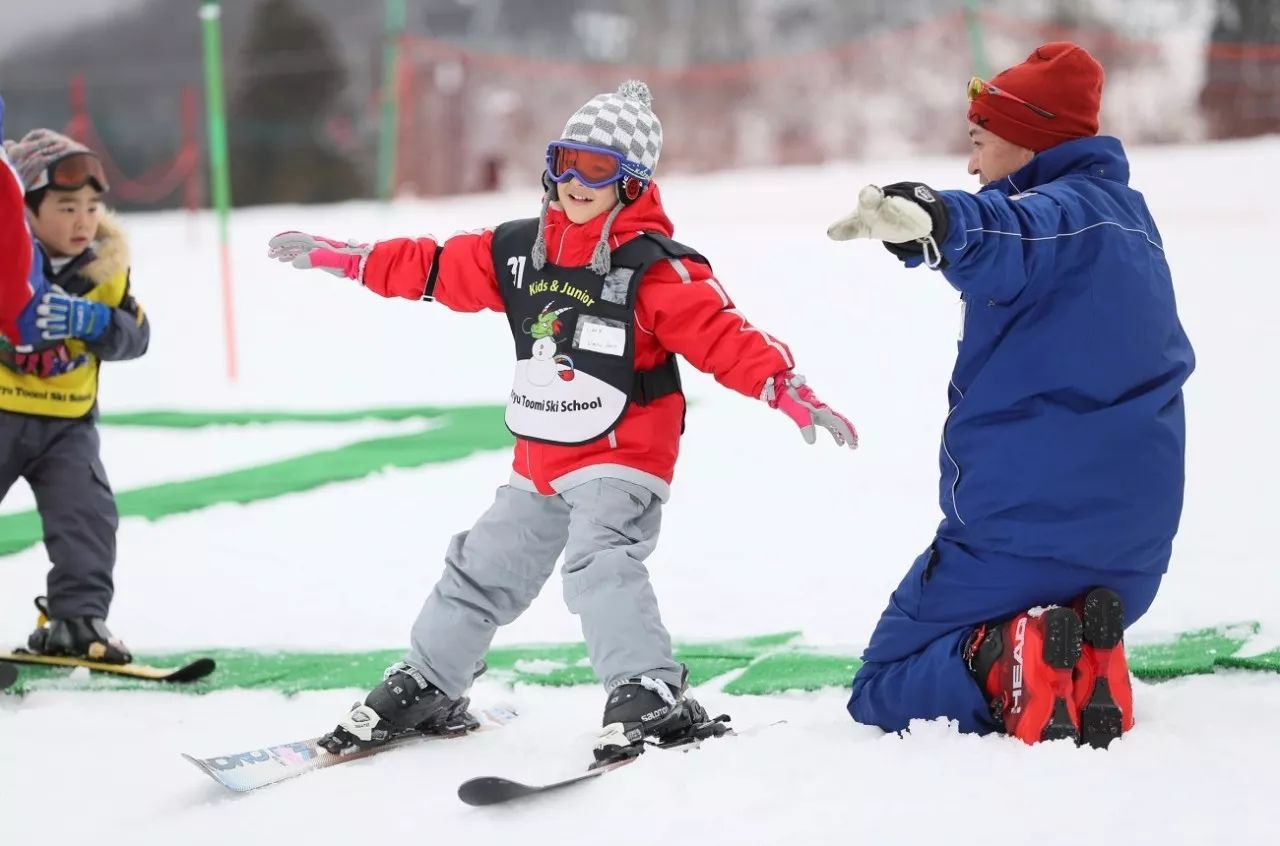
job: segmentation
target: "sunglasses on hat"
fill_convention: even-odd
[[[557,183],[563,183],[575,177],[584,185],[591,188],[601,188],[629,177],[647,184],[652,175],[649,170],[610,149],[561,140],[552,142],[547,146],[546,159],[546,171],[551,180]]]
[[[1054,114],[993,85],[977,76],[972,76],[967,89],[969,103],[974,101],[983,94],[988,94],[1005,98],[1023,105],[1041,117],[1048,119],[1055,119]]]
[[[52,162],[43,169],[33,184],[26,189],[27,193],[49,187],[61,190],[74,191],[91,184],[98,191],[104,193],[108,191],[109,187],[101,161],[93,153],[73,152]]]

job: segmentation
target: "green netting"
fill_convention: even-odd
[[[218,670],[206,679],[190,685],[168,686],[64,669],[22,666],[14,693],[51,687],[96,690],[143,689],[199,693],[232,689],[269,689],[289,694],[301,691],[371,687],[385,667],[402,657],[399,649],[344,653],[262,652],[247,650],[217,650],[209,652],[142,656],[138,660],[162,666],[175,666],[208,654],[218,662]],[[743,671],[723,687],[726,693],[761,695],[787,691],[847,687],[860,661],[855,657],[797,643],[797,632],[785,632],[729,641],[676,644],[676,656],[689,666],[692,683],[702,684],[736,670]],[[1128,651],[1131,669],[1137,677],[1154,680],[1211,672],[1218,667],[1280,672],[1280,649],[1246,657],[1234,656],[1248,638],[1258,632],[1259,624],[1251,622],[1185,633],[1168,642],[1130,646]],[[581,643],[512,646],[492,650],[487,657],[491,676],[513,683],[565,686],[596,683]]]

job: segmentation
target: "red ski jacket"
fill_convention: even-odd
[[[675,352],[722,384],[745,395],[759,399],[767,379],[794,366],[788,346],[748,323],[707,266],[697,261],[670,259],[653,264],[640,282],[636,309],[635,366],[638,371],[656,368]],[[681,394],[671,394],[643,406],[632,403],[616,428],[607,435],[585,445],[565,446],[517,439],[511,485],[551,495],[599,477],[621,478],[644,486],[666,500],[679,448],[685,401]],[[443,243],[434,292],[434,300],[457,312],[504,311],[492,254],[492,229],[453,236]],[[361,281],[367,288],[383,296],[421,300],[436,255],[437,240],[429,237],[378,242],[366,259]],[[606,214],[580,225],[572,223],[556,203],[548,209],[545,233],[548,262],[567,267],[586,267],[600,237]],[[644,231],[672,237],[673,225],[663,210],[657,185],[652,183],[647,191],[618,215],[611,229],[610,245],[614,250]]]

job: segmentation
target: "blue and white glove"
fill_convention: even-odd
[[[111,323],[112,309],[105,304],[59,292],[48,292],[36,310],[37,316],[36,325],[45,341],[77,338],[88,341],[96,341],[104,334]]]

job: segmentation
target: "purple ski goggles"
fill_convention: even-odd
[[[651,171],[610,149],[570,141],[558,140],[548,144],[546,155],[546,171],[551,180],[561,184],[575,177],[584,185],[591,188],[602,188],[628,177],[634,178],[646,185],[651,178]]]

